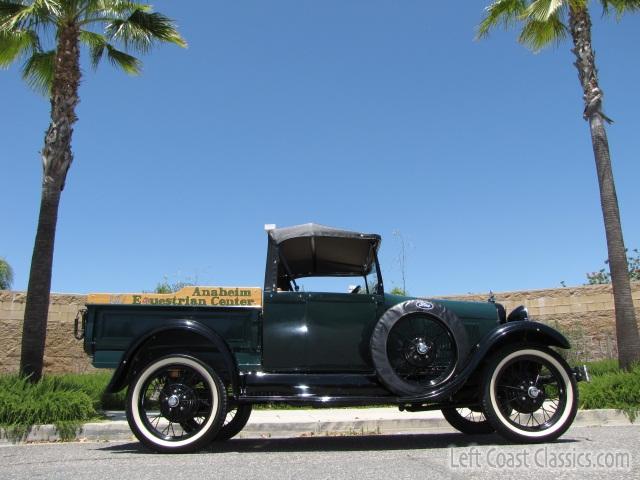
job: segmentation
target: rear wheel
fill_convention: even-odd
[[[479,434],[489,434],[494,432],[495,430],[484,414],[481,410],[475,410],[467,408],[445,408],[441,410],[444,417],[450,425],[462,433],[474,435]]]
[[[129,387],[126,401],[128,422],[132,431],[144,445],[158,452],[190,452],[195,451],[209,444],[220,430],[226,413],[226,396],[223,383],[211,368],[195,358],[181,355],[174,355],[152,360],[134,379]]]
[[[523,443],[537,443],[555,440],[569,428],[576,415],[578,402],[578,393],[576,383],[568,365],[557,353],[546,347],[538,346],[515,345],[499,351],[489,362],[485,375],[482,405],[488,419],[500,435],[512,441]]]

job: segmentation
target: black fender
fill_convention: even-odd
[[[551,346],[566,349],[570,349],[570,343],[564,335],[547,325],[532,321],[515,321],[500,325],[486,334],[474,347],[463,369],[450,381],[424,395],[418,395],[410,397],[403,397],[402,401],[407,403],[439,401],[448,398],[460,389],[488,356],[508,343],[521,343],[535,345]]]
[[[115,393],[126,387],[130,379],[136,373],[136,368],[142,361],[141,356],[147,346],[152,345],[155,340],[166,335],[185,335],[197,338],[200,342],[205,341],[207,349],[210,345],[210,352],[219,354],[229,375],[234,396],[238,395],[238,375],[237,366],[229,346],[219,334],[210,328],[196,321],[187,319],[167,320],[160,326],[143,334],[133,341],[123,355],[119,364],[105,390],[108,393]]]

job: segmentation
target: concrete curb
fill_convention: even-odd
[[[449,432],[454,431],[439,412],[400,412],[395,409],[375,409],[374,415],[367,414],[367,410],[343,410],[333,419],[326,417],[314,421],[304,420],[305,416],[313,417],[316,411],[262,411],[252,419],[236,438],[272,438],[341,435],[408,434],[436,432]],[[108,421],[84,424],[76,433],[74,441],[136,441],[125,419]],[[607,426],[640,426],[639,422],[632,423],[622,411],[611,409],[579,410],[572,427]],[[24,439],[12,439],[4,429],[0,429],[0,444],[55,442],[63,441],[61,436],[54,425],[39,425],[31,428]],[[362,418],[376,416],[381,418]]]

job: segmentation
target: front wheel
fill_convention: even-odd
[[[252,406],[249,404],[240,404],[229,408],[226,415],[223,425],[213,441],[225,441],[230,439],[237,435],[246,425],[250,417],[252,410]]]
[[[509,347],[496,353],[490,360],[485,373],[482,406],[487,418],[499,434],[509,440],[520,443],[538,443],[555,440],[569,428],[577,413],[578,397],[577,385],[568,365],[557,353],[546,347],[518,345]]]
[[[144,445],[158,452],[171,452],[180,453],[196,451],[208,445],[219,432],[226,414],[226,395],[223,383],[218,376],[210,367],[193,357],[182,355],[172,355],[151,361],[134,379],[129,386],[126,402],[127,418],[131,430]]]

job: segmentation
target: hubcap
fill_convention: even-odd
[[[531,386],[530,388],[529,386],[528,393],[529,397],[533,399],[537,398],[540,393],[540,391],[537,387],[533,386]]]
[[[160,396],[160,409],[164,417],[174,422],[179,422],[194,416],[197,410],[198,404],[198,399],[193,389],[188,385],[177,383],[167,385]]]
[[[432,343],[421,337],[417,337],[407,344],[405,348],[405,359],[411,364],[417,366],[428,366],[434,359],[436,353]]]
[[[420,355],[424,355],[428,353],[429,349],[429,346],[423,342],[419,342],[417,345],[417,351]]]

